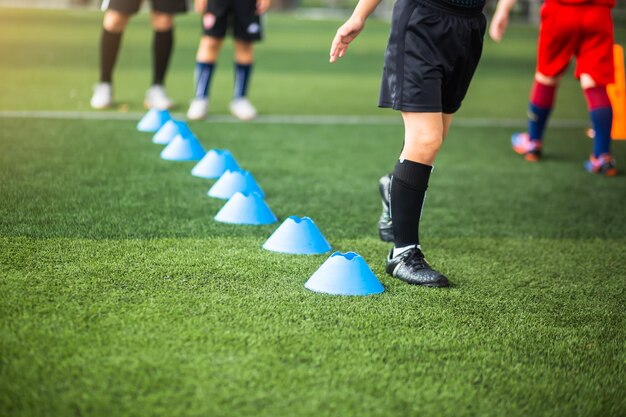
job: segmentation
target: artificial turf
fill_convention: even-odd
[[[384,258],[389,247],[375,238],[379,204],[375,181],[394,164],[403,131],[399,125],[236,124],[213,121],[190,124],[206,148],[228,148],[266,191],[268,204],[281,220],[292,214],[312,217],[335,249],[361,253],[386,288],[385,294],[367,297],[335,297],[308,292],[302,285],[328,256],[291,256],[266,252],[259,247],[277,226],[228,226],[211,220],[223,202],[205,196],[212,182],[190,176],[193,163],[164,162],[148,134],[136,132],[135,121],[1,117],[0,128],[0,415],[180,416],[318,416],[329,415],[390,416],[423,415],[464,416],[619,416],[626,410],[626,329],[626,222],[626,176],[607,178],[586,174],[581,165],[591,146],[580,128],[551,128],[543,163],[527,164],[510,151],[507,139],[513,129],[497,126],[453,127],[433,173],[422,224],[424,249],[433,264],[449,276],[454,286],[444,290],[408,286],[384,274]],[[291,61],[292,39],[309,35],[322,60],[336,21],[295,21],[293,17],[277,16],[269,21],[272,35],[263,54],[268,70],[259,65],[253,89],[258,106],[267,114],[381,114],[373,106],[379,73],[364,69],[377,64],[385,42],[370,36],[334,73],[304,55]],[[18,45],[32,33],[18,30],[16,21],[38,21],[38,31],[50,33],[48,50],[74,42],[87,50],[94,49],[96,13],[3,11],[0,21],[16,25],[0,41],[0,50],[12,52],[18,60],[0,63],[6,95],[0,93],[0,110],[80,110],[86,106],[94,68],[62,49],[39,69]],[[516,27],[511,34],[514,48],[489,45],[463,117],[522,118],[532,60],[534,28]],[[119,62],[119,94],[131,111],[139,109],[148,59],[130,53]],[[178,52],[169,78],[179,101],[184,100],[189,67],[182,58],[192,58],[196,22],[190,17],[181,19]],[[584,117],[579,90],[561,93],[557,118]],[[25,87],[28,94],[15,95],[15,82],[32,73],[37,87]],[[216,82],[216,111],[227,105],[227,88]],[[131,50],[145,40],[137,28],[125,39]],[[617,161],[626,161],[626,141],[613,144]],[[273,76],[285,81],[287,90],[264,87]],[[382,22],[373,22],[367,30],[380,35],[388,29]],[[499,61],[506,54],[514,56],[515,70]],[[76,95],[54,100],[55,94],[74,89]],[[499,93],[507,82],[518,96]],[[82,40],[70,35],[67,18]]]

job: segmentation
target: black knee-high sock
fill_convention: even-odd
[[[118,33],[110,32],[103,28],[101,36],[100,53],[100,82],[112,83],[112,74],[118,54],[120,44],[121,44],[122,33]]]
[[[153,85],[163,85],[173,47],[173,39],[174,37],[172,28],[170,30],[161,32],[157,31],[154,32],[153,43]]]
[[[433,167],[408,160],[398,161],[394,169],[391,187],[391,206],[392,222],[394,234],[394,243],[396,248],[405,247],[411,245],[419,245],[419,224],[423,205],[430,175],[432,168]]]

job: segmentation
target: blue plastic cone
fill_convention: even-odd
[[[156,132],[151,141],[156,144],[167,145],[179,134],[183,137],[187,137],[193,134],[185,122],[172,119],[170,119]]]
[[[308,217],[300,218],[296,216],[290,216],[281,224],[267,240],[262,247],[267,250],[276,252],[307,255],[312,254],[321,254],[327,252],[332,248],[313,221]]]
[[[137,130],[144,132],[155,132],[159,130],[167,121],[171,119],[170,113],[166,110],[150,109],[142,118],[139,122],[137,126]]]
[[[237,191],[228,201],[216,215],[214,220],[225,223],[257,225],[275,223],[277,219],[260,195],[256,193],[248,194],[243,194]]]
[[[353,252],[344,253],[334,252],[309,279],[305,284],[305,288],[315,292],[337,295],[368,295],[382,293],[384,288],[361,256]]]
[[[162,159],[176,161],[194,161],[199,160],[205,155],[205,150],[197,139],[192,135],[185,137],[178,135],[162,150],[160,155]]]
[[[264,199],[264,193],[255,180],[251,173],[242,169],[241,171],[226,171],[213,186],[208,190],[208,196],[223,199],[230,199],[237,191],[245,194],[257,193]]]
[[[241,170],[237,162],[228,150],[210,149],[198,164],[191,171],[192,175],[198,177],[211,179],[218,178],[223,175],[227,171],[237,171]]]

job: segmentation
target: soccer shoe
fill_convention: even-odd
[[[99,83],[94,86],[94,91],[90,103],[91,107],[95,109],[103,109],[111,107],[113,103],[112,85],[109,83]]]
[[[244,121],[248,121],[253,119],[257,116],[257,112],[255,108],[246,97],[240,97],[232,100],[230,104],[230,110],[233,115],[239,119]]]
[[[600,154],[597,158],[590,154],[590,159],[585,162],[584,165],[586,170],[591,173],[596,173],[603,174],[610,177],[616,176],[618,172],[616,166],[615,160],[611,156],[611,155],[607,153],[605,154]]]
[[[149,109],[168,110],[173,106],[173,102],[168,98],[163,87],[159,85],[152,85],[146,92],[144,102],[144,106]]]
[[[425,259],[423,254],[419,248],[415,247],[393,257],[393,248],[386,261],[386,272],[394,277],[413,285],[419,285],[431,287],[442,287],[450,285],[447,278],[442,274],[431,268]]]
[[[529,134],[525,132],[523,133],[514,133],[511,138],[512,146],[514,151],[519,154],[524,156],[527,161],[532,162],[537,162],[541,159],[542,153],[542,141],[534,141],[530,140]]]
[[[382,205],[382,211],[379,219],[378,226],[379,236],[382,241],[388,242],[392,242],[394,239],[390,207],[390,199],[391,181],[392,177],[391,174],[387,174],[379,179],[379,189]]]
[[[187,118],[190,120],[200,120],[205,118],[208,112],[209,104],[208,99],[194,98],[191,102],[189,108],[187,112]]]

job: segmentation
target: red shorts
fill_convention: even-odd
[[[610,7],[584,4],[562,4],[550,1],[543,4],[541,11],[541,22],[538,47],[537,71],[544,75],[553,77],[562,74],[567,68],[572,56],[576,57],[577,61],[575,76],[580,79],[581,74],[589,74],[598,85],[606,85],[614,82],[613,41],[614,43],[613,24]]]

